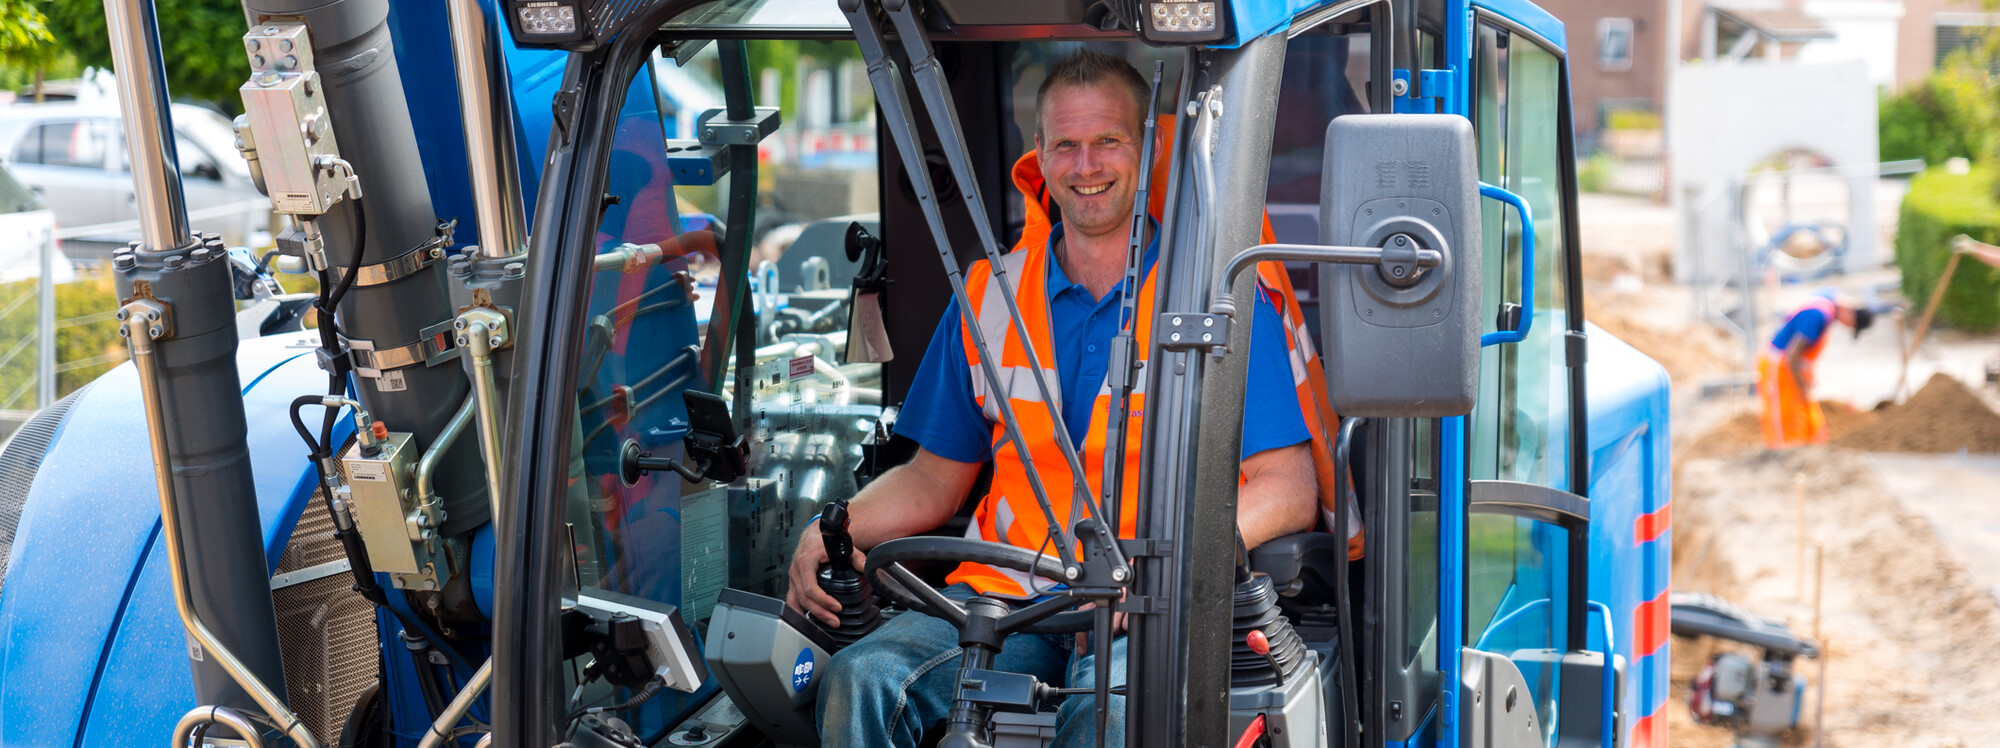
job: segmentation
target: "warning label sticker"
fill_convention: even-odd
[[[802,356],[790,359],[789,364],[789,379],[795,380],[812,375],[814,369],[812,356]]]

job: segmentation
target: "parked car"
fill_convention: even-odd
[[[40,277],[42,253],[45,247],[49,253],[51,282],[59,284],[74,281],[75,271],[72,263],[65,255],[55,235],[58,224],[54,214],[41,203],[31,189],[13,176],[4,165],[0,165],[0,285]]]
[[[120,225],[137,219],[137,208],[125,148],[120,112],[114,103],[54,103],[0,107],[0,159],[54,214],[57,222],[80,240],[120,243],[138,238],[137,225]],[[244,244],[252,233],[269,227],[269,204],[253,185],[248,166],[236,150],[230,121],[213,111],[193,105],[177,104],[172,107],[178,159],[183,179],[185,200],[193,229],[222,233],[230,244]],[[103,226],[101,233],[88,228]]]

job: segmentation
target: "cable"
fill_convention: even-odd
[[[626,701],[614,705],[594,707],[572,712],[565,721],[568,725],[589,714],[607,712],[621,712],[636,708],[642,705],[658,694],[666,685],[662,678],[656,677],[651,679],[631,698]]]

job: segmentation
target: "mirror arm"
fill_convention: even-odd
[[[1238,276],[1243,272],[1259,263],[1269,261],[1296,261],[1320,263],[1380,266],[1384,264],[1384,249],[1368,247],[1286,244],[1260,244],[1239,253],[1230,261],[1212,293],[1209,313],[1234,317],[1235,311],[1234,297],[1231,290]],[[1417,249],[1415,253],[1415,264],[1422,268],[1434,268],[1442,263],[1442,253],[1433,249]]]

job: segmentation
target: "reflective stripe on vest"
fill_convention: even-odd
[[[1032,469],[1039,475],[1058,523],[1069,523],[1075,482],[1056,440],[1051,408],[1061,409],[1060,380],[1056,372],[1046,282],[1050,253],[1045,246],[1023,248],[1001,257],[1002,270],[1016,286],[1016,300],[1039,361],[1031,360],[1002,300],[999,280],[985,261],[975,263],[966,275],[971,310],[961,316],[961,325],[978,324],[990,352],[996,350],[1001,392],[994,392],[981,369],[978,350],[968,329],[960,330],[974,394],[992,426],[994,474],[988,494],[979,502],[965,536],[1048,552],[1048,521],[1037,501],[1027,474]],[[1131,502],[1138,485],[1146,378],[1140,375],[1135,382],[1127,427],[1119,537],[1133,537],[1138,513]],[[965,563],[946,578],[948,583],[964,582],[986,594],[1027,600],[1056,582],[982,564]],[[1090,427],[1078,451],[1091,497],[1100,497],[1110,411],[1118,406],[1108,377],[1095,396]],[[1156,272],[1148,272],[1135,305],[1138,358],[1142,363],[1149,356]],[[1025,447],[1009,443],[1000,416],[999,399],[1007,399],[1022,431]],[[1057,402],[1044,403],[1033,380],[1035,368],[1041,368]]]

